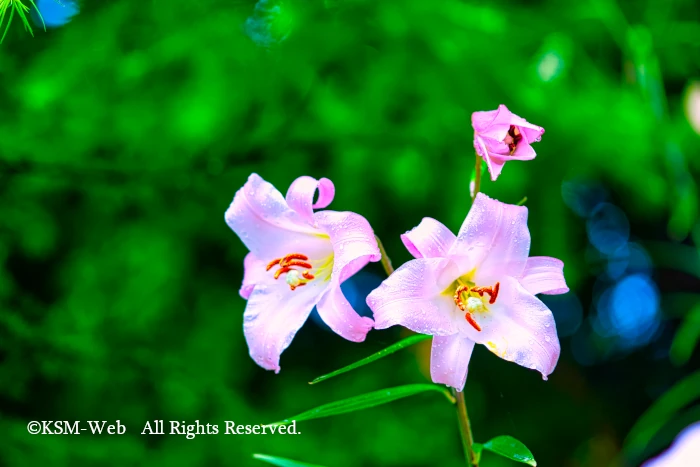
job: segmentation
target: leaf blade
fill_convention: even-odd
[[[679,328],[672,342],[670,350],[670,358],[673,363],[678,366],[684,365],[690,358],[697,345],[700,340],[700,303],[698,303],[686,316]]]
[[[700,371],[697,371],[679,382],[660,396],[644,414],[635,423],[624,441],[622,450],[631,458],[635,459],[643,454],[646,447],[660,429],[684,407],[690,403],[700,398]]]
[[[401,386],[372,392],[323,405],[301,413],[297,415],[272,424],[273,425],[285,425],[293,422],[344,414],[381,405],[403,398],[424,392],[434,391],[442,393],[452,403],[456,402],[446,389],[440,386],[431,384],[411,384],[409,385]]]
[[[279,457],[275,456],[271,456],[255,453],[257,454],[253,454],[253,458],[267,463],[273,465],[280,467],[324,467],[316,464],[311,464],[286,458]]]
[[[520,441],[510,436],[498,436],[488,441],[481,446],[483,450],[487,450],[494,453],[517,462],[524,463],[536,467],[537,463],[531,451]]]
[[[379,359],[394,353],[402,349],[420,342],[431,338],[432,336],[428,335],[418,334],[404,339],[363,359],[334,371],[316,378],[308,384],[316,384],[331,378],[350,371],[373,362]]]

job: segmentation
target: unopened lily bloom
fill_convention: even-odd
[[[251,356],[261,367],[278,372],[280,355],[288,346],[315,306],[321,318],[335,332],[349,341],[362,342],[373,325],[372,319],[358,315],[342,293],[340,285],[371,261],[379,261],[381,257],[373,231],[365,218],[352,212],[313,211],[328,206],[334,197],[335,189],[330,179],[302,176],[292,183],[285,197],[269,183],[256,174],[252,174],[245,185],[237,192],[225,215],[226,222],[250,251],[244,259],[244,276],[240,294],[247,302],[244,314],[244,333]],[[318,200],[312,202],[318,189]]]
[[[536,154],[530,143],[538,142],[544,132],[543,128],[529,123],[524,119],[510,112],[505,105],[500,105],[497,110],[474,112],[472,116],[472,125],[474,129],[474,146],[477,154],[483,158],[487,165],[492,181],[496,180],[500,174],[504,164],[510,160],[531,160],[535,158]]]
[[[376,329],[383,329],[396,325],[402,325],[418,333],[433,335],[431,362],[432,380],[462,391],[466,381],[468,365],[475,343],[483,344],[499,357],[540,372],[545,380],[554,369],[561,352],[552,312],[534,295],[539,294],[559,294],[568,292],[563,273],[563,262],[549,257],[529,257],[530,235],[527,226],[527,207],[503,204],[479,193],[457,236],[437,220],[425,217],[417,227],[401,236],[403,243],[415,258],[401,266],[367,297],[367,302],[374,314]]]
[[[690,467],[700,464],[700,423],[696,423],[685,428],[676,438],[670,448],[659,456],[645,463],[642,467]]]

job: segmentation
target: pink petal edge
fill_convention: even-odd
[[[424,258],[411,260],[400,267],[367,296],[367,304],[374,313],[375,329],[384,329],[396,325],[401,325],[415,332],[433,335],[451,335],[458,331],[456,308],[452,297],[442,293],[457,276],[456,269],[450,259]]]
[[[325,178],[317,179],[307,176],[303,176],[296,179],[290,186],[286,195],[286,201],[290,208],[297,212],[304,220],[311,223],[313,220],[313,209],[319,209],[327,207],[333,200],[335,193],[335,188],[333,182],[329,179]],[[317,202],[313,203],[314,196],[318,189],[319,195]]]
[[[566,284],[563,272],[564,264],[561,260],[549,257],[530,257],[527,261],[525,268],[519,281],[524,288],[533,295],[540,294],[554,295],[567,293],[569,289]]]
[[[478,334],[477,343],[484,344],[492,352],[503,359],[514,362],[524,367],[538,370],[546,381],[548,375],[552,373],[557,363],[560,353],[560,346],[552,313],[544,304],[521,286],[517,280],[511,277],[505,277],[501,282],[497,301],[491,307],[488,313],[475,316],[482,329]]]
[[[449,250],[456,239],[456,237],[448,228],[438,221],[426,216],[417,227],[401,235],[401,240],[410,253],[416,258],[435,258],[446,257]]]
[[[531,241],[527,223],[528,211],[526,207],[506,204],[488,197],[482,193],[478,193],[449,253],[464,268],[476,268],[476,279],[478,283],[490,284],[505,275],[520,277],[527,260]]]
[[[317,305],[317,310],[320,316],[323,320],[335,333],[348,340],[354,342],[363,342],[367,334],[372,328],[374,323],[371,318],[359,316],[347,300],[338,283],[332,282]]]
[[[225,214],[225,219],[230,228],[236,233],[247,248],[258,258],[263,259],[280,257],[290,253],[290,245],[307,244],[314,243],[318,239],[316,229],[302,221],[298,214],[289,207],[279,191],[272,185],[264,180],[259,175],[252,173],[243,187],[237,191],[231,204]]]
[[[325,290],[327,283],[321,284],[310,283],[306,286],[297,289],[291,293],[285,281],[273,281],[269,284],[257,284],[249,298],[244,314],[244,333],[249,349],[250,355],[257,364],[266,369],[278,373],[280,369],[279,362],[281,353],[288,347],[297,332],[305,322],[313,308],[317,303]],[[279,297],[284,292],[286,296],[285,300],[280,301]]]
[[[459,333],[447,336],[435,336],[433,339],[431,353],[431,377],[433,382],[440,384],[445,384],[461,392],[464,388],[466,381],[468,370],[468,365],[474,348],[475,342],[468,338],[462,337]]]

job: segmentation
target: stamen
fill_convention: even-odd
[[[285,267],[281,268],[275,272],[274,277],[276,279],[278,279],[281,274],[286,273],[292,270],[288,267]]]
[[[278,279],[283,274],[287,274],[286,281],[292,291],[301,286],[306,285],[307,282],[314,279],[316,277],[308,271],[314,268],[308,261],[308,256],[298,253],[293,253],[287,255],[282,258],[273,260],[267,265],[266,270],[268,271],[278,264],[280,267],[274,274],[274,279]],[[303,272],[292,268],[294,267],[305,268]]]
[[[288,261],[284,264],[280,263],[281,267],[286,267],[297,266],[309,269],[313,268],[312,267],[312,265],[307,262],[302,261],[295,259]]]
[[[482,298],[485,292],[489,295],[489,304],[495,303],[499,291],[500,285],[498,281],[493,287],[489,286],[490,287],[472,287],[471,291],[479,294]]]
[[[468,292],[469,291],[469,287],[468,286],[460,285],[456,290],[453,297],[455,303],[461,311],[465,311],[466,309],[466,305],[462,300],[461,294],[464,292]]]
[[[302,254],[296,253],[292,253],[294,254],[289,254],[282,258],[280,262],[280,266],[283,267],[290,265],[289,262],[296,259],[304,261],[308,261],[308,256]]]
[[[466,313],[465,317],[467,321],[476,331],[480,332],[481,328],[474,318],[470,312]]]
[[[497,298],[499,291],[500,287],[500,283],[498,282],[497,281],[493,288],[493,294],[492,292],[489,302],[490,304],[494,304]]]

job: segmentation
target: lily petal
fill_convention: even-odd
[[[240,288],[239,293],[241,297],[247,300],[250,296],[256,284],[264,280],[266,276],[266,269],[267,263],[255,257],[254,253],[248,253],[244,259],[244,276],[241,288]]]
[[[437,220],[425,217],[418,226],[406,233],[401,235],[401,239],[408,251],[416,258],[435,258],[446,257],[449,250],[456,239],[455,235],[445,226]]]
[[[472,113],[471,119],[473,128],[478,134],[490,137],[499,141],[504,139],[506,135],[510,125],[502,114],[497,122],[496,120],[498,116],[503,113],[504,108],[506,112],[510,113],[505,106],[501,105],[496,110],[490,111],[480,111]]]
[[[474,141],[474,146],[477,153],[484,161],[487,165],[488,170],[492,181],[495,181],[500,174],[505,161],[497,161],[493,158],[489,152],[483,139],[479,136],[475,136]]]
[[[468,338],[463,337],[459,334],[454,334],[449,336],[436,336],[433,338],[431,354],[431,377],[434,383],[438,383],[445,384],[461,392],[464,388],[467,376],[469,362],[471,357],[475,342]]]
[[[313,227],[305,223],[296,212],[288,207],[285,200],[276,188],[256,174],[251,174],[245,185],[237,191],[232,202],[225,215],[226,222],[232,230],[236,233],[247,248],[258,258],[267,260],[283,256],[303,247],[306,254],[312,253],[317,250],[323,252],[327,244]]]
[[[554,295],[567,293],[569,289],[566,284],[563,272],[564,263],[559,259],[548,257],[530,257],[527,261],[522,277],[519,281],[526,290],[533,295],[542,294]]]
[[[338,284],[334,281],[328,288],[317,305],[317,310],[320,316],[323,320],[335,333],[348,340],[354,342],[361,342],[365,340],[367,334],[372,328],[374,323],[371,318],[359,316],[352,306],[347,300]]]
[[[264,283],[257,283],[249,299],[244,314],[244,334],[249,347],[250,355],[257,364],[266,369],[272,370],[278,373],[280,369],[279,362],[281,353],[288,347],[296,333],[306,321],[310,313],[321,297],[329,282],[317,283],[313,281],[306,286],[290,291],[288,285],[283,281],[274,281],[269,280]],[[280,296],[285,296],[284,300],[280,300]]]
[[[494,117],[491,123],[492,126],[511,125],[516,126],[520,129],[521,133],[526,140],[527,144],[539,141],[542,135],[545,131],[544,128],[538,126],[530,123],[523,118],[512,113],[506,106],[501,104],[498,108]]]
[[[512,160],[520,160],[525,161],[534,159],[536,157],[536,153],[532,147],[528,144],[518,144],[515,151],[512,156],[507,156]]]
[[[334,259],[332,279],[341,284],[361,269],[369,262],[376,262],[380,260],[381,256],[374,233],[368,221],[363,217],[355,213],[349,212],[323,211],[314,214],[314,221],[318,228],[329,237],[333,248]]]
[[[448,254],[463,268],[476,268],[476,281],[481,284],[495,282],[505,275],[520,277],[527,261],[531,242],[527,224],[528,211],[526,207],[506,204],[490,198],[482,193],[478,193],[469,213],[463,224],[455,241]]]
[[[475,317],[482,330],[478,333],[477,342],[484,345],[495,354],[502,358],[541,372],[544,380],[554,370],[560,354],[560,346],[556,331],[556,326],[552,313],[543,303],[524,288],[513,277],[505,277],[501,282],[497,302],[490,306],[489,312],[476,314]]]
[[[374,313],[375,329],[383,329],[396,325],[401,325],[418,333],[434,335],[451,335],[458,331],[456,307],[451,295],[443,293],[455,278],[459,277],[454,263],[447,259],[424,258],[409,261],[401,266],[368,295],[367,304]]]
[[[286,195],[286,201],[290,208],[297,212],[303,219],[310,223],[313,223],[313,209],[321,209],[327,207],[332,201],[335,194],[335,190],[333,182],[329,179],[325,178],[317,179],[307,176],[303,176],[296,179],[290,186]],[[317,202],[312,203],[317,189],[319,194]]]

